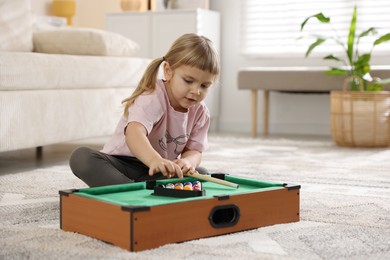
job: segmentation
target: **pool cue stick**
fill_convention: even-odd
[[[189,177],[194,177],[194,178],[203,180],[212,182],[223,185],[235,188],[239,188],[239,184],[234,183],[216,178],[207,175],[203,175],[201,174],[197,171],[194,172],[185,174]]]

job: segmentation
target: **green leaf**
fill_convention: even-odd
[[[371,83],[373,84],[368,84],[365,90],[368,91],[381,91],[383,90],[383,86],[377,83]]]
[[[325,72],[325,75],[342,76],[345,76],[349,74],[349,70],[337,68],[331,68],[331,69]]]
[[[342,61],[342,59],[337,57],[333,55],[329,55],[323,58],[325,60],[329,60]]]
[[[313,50],[315,48],[320,45],[324,42],[326,41],[326,39],[320,38],[318,39],[313,43],[310,45],[305,55],[305,57],[308,57],[309,55]]]
[[[369,63],[371,58],[371,54],[362,54],[364,55],[360,55],[355,63],[354,62],[355,67],[360,67],[367,66]]]
[[[330,18],[323,15],[323,13],[319,13],[314,16],[321,22],[324,23],[328,23],[330,22]]]
[[[356,65],[354,69],[355,73],[354,74],[359,76],[362,77],[366,74],[370,72],[370,65],[368,64],[362,64],[360,65]]]
[[[322,23],[328,23],[330,22],[330,18],[324,16],[323,13],[319,13],[314,15],[313,15],[309,17],[307,17],[301,25],[301,31],[302,31],[307,22],[312,18],[318,18],[316,19]]]
[[[388,33],[384,35],[379,38],[374,42],[374,46],[377,45],[381,44],[382,43],[390,40],[390,33]]]
[[[358,37],[360,38],[365,37],[371,34],[374,35],[378,34],[377,33],[377,32],[376,28],[372,27],[367,30],[361,33]]]
[[[355,4],[350,25],[349,33],[348,38],[347,52],[350,63],[351,64],[353,64],[353,58],[354,44],[356,28],[357,10],[357,8]]]

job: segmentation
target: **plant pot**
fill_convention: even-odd
[[[330,99],[331,101],[331,124],[332,136],[337,145],[352,147],[385,147],[390,146],[390,91],[378,91],[374,92],[356,91],[347,91],[331,91]]]

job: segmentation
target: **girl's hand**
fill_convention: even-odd
[[[195,168],[191,163],[191,161],[184,158],[180,158],[182,159],[177,159],[172,162],[176,163],[179,166],[183,174],[185,175],[189,172],[195,172]]]
[[[149,175],[152,176],[156,173],[161,172],[165,177],[170,178],[174,177],[176,174],[179,178],[183,178],[183,172],[177,163],[174,162],[166,159],[160,158],[155,158],[150,162],[149,167]]]

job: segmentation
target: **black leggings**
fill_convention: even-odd
[[[137,182],[149,180],[164,179],[167,178],[160,173],[148,176],[149,168],[135,157],[111,155],[106,154],[87,147],[80,147],[72,152],[69,163],[71,169],[75,175],[91,187]],[[201,174],[207,174],[207,170],[199,166],[197,169]]]

